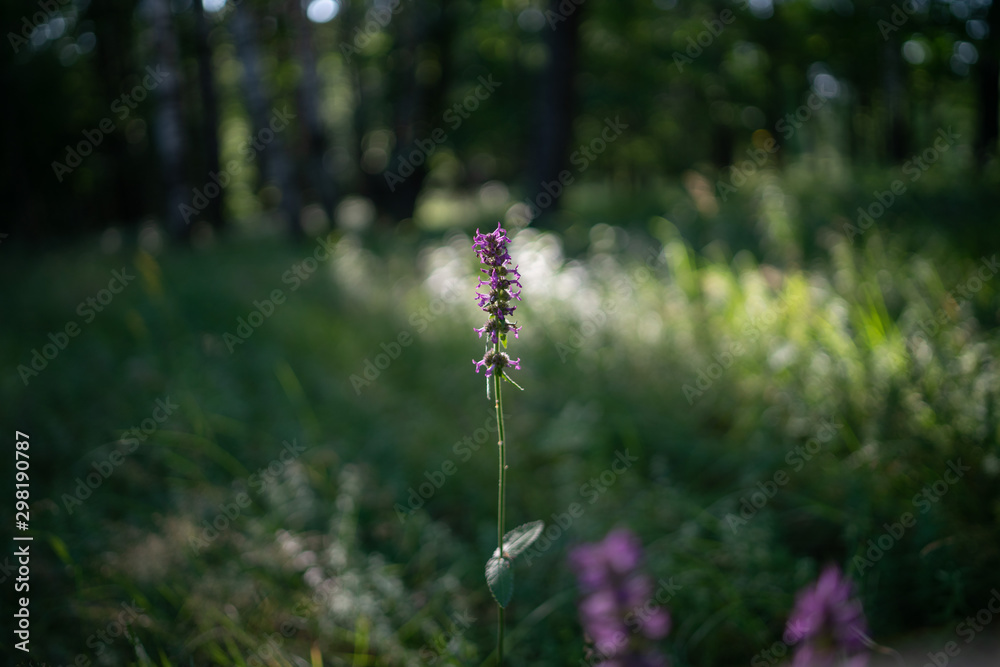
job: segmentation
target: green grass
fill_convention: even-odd
[[[253,240],[151,254],[131,246],[105,255],[90,241],[58,250],[3,257],[7,322],[0,335],[4,424],[32,435],[32,634],[49,662],[69,665],[78,654],[98,658],[88,641],[134,599],[145,612],[103,651],[122,664],[279,664],[424,665],[444,646],[438,665],[487,662],[496,621],[482,570],[495,538],[495,449],[480,430],[492,420],[484,383],[471,362],[481,354],[469,230],[399,237],[334,235],[335,254],[295,289],[284,273],[312,254],[315,246]],[[975,275],[985,250],[947,241],[914,254],[920,236],[894,218],[849,244],[834,223],[809,223],[819,212],[804,194],[816,188],[790,178],[769,185],[784,188],[793,233],[768,237],[743,224],[727,243],[689,245],[694,225],[634,210],[615,228],[603,213],[573,225],[565,238],[532,230],[520,233],[511,249],[524,277],[521,336],[510,345],[524,368],[507,400],[510,526],[540,517],[555,525],[574,502],[585,511],[516,568],[517,590],[507,616],[512,664],[576,664],[583,655],[573,581],[564,564],[567,547],[627,524],[644,539],[651,573],[682,586],[669,604],[675,623],[665,647],[679,666],[743,664],[778,640],[795,594],[828,561],[840,563],[858,582],[877,640],[948,624],[979,608],[998,579],[1000,503],[995,324],[1000,283],[993,275],[962,304],[946,294]],[[82,330],[26,388],[15,370],[72,319]],[[908,510],[916,523],[860,577],[854,559]],[[97,294],[123,265],[138,277],[87,325],[76,305]],[[721,209],[721,217],[767,219],[777,214],[761,183]],[[972,469],[923,514],[912,498],[960,459]],[[286,298],[241,345],[224,336],[276,289]],[[779,470],[789,478],[744,526],[726,519]],[[396,510],[449,459],[459,470],[403,521]],[[121,461],[81,505],[67,504],[63,496],[117,450]],[[180,406],[131,452],[121,433],[154,416],[157,400],[167,397]],[[594,483],[626,449],[637,461],[607,486]],[[229,511],[229,526],[196,551],[191,544]],[[306,447],[292,462],[278,464],[284,441]],[[941,313],[933,335],[920,335],[920,323]],[[814,459],[788,454],[813,439]],[[264,659],[269,636],[281,658]],[[914,217],[914,228],[930,228],[933,220]]]

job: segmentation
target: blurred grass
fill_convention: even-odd
[[[626,523],[644,539],[652,573],[683,586],[669,605],[675,621],[668,644],[676,665],[742,664],[778,639],[795,592],[827,561],[839,562],[858,580],[876,639],[946,625],[979,607],[1000,578],[997,419],[997,278],[993,276],[960,304],[948,292],[973,277],[987,248],[966,245],[976,230],[950,238],[933,219],[953,196],[973,202],[964,211],[996,211],[976,192],[943,194],[930,205],[907,201],[852,244],[843,237],[840,195],[793,171],[783,178],[765,173],[713,214],[680,189],[661,189],[650,201],[620,200],[587,188],[568,198],[565,236],[524,229],[511,250],[523,273],[522,334],[510,350],[522,358],[521,386],[508,400],[510,521],[547,520],[580,502],[585,514],[550,539],[552,547],[517,568],[517,588],[509,616],[517,664],[575,664],[583,654],[572,580],[563,566],[566,547]],[[334,254],[295,290],[286,273],[312,254],[315,246],[247,240],[151,254],[133,245],[105,254],[95,241],[44,253],[7,254],[0,269],[8,322],[0,333],[0,361],[13,370],[73,319],[83,330],[26,388],[14,370],[2,377],[4,424],[32,434],[32,526],[45,548],[32,564],[33,629],[46,640],[46,659],[70,663],[77,654],[148,664],[481,664],[493,642],[494,612],[481,572],[495,532],[495,455],[488,438],[468,459],[456,445],[492,419],[483,379],[471,371],[480,347],[469,229],[432,233],[408,227],[393,235],[334,233]],[[126,452],[121,432],[143,423],[166,396],[180,406],[77,507],[63,499],[112,451]],[[918,517],[914,527],[860,576],[852,561],[907,510]],[[138,277],[88,325],[74,311],[124,266]],[[959,457],[972,470],[922,515],[911,499]],[[277,288],[287,297],[244,343],[229,350],[224,336]],[[790,480],[736,532],[726,517],[780,469]],[[450,459],[459,469],[403,522],[395,509]],[[87,643],[133,598],[146,612],[112,645]],[[234,506],[241,492],[250,501],[218,536],[196,551],[191,542]],[[821,432],[824,423],[835,425],[814,459],[794,470],[786,457]],[[606,488],[592,483],[625,450],[639,460]],[[404,331],[414,339],[387,366],[377,359]],[[283,441],[307,448],[293,463],[280,463]],[[386,366],[364,385],[366,360]],[[919,327],[941,312],[945,320],[930,334]],[[915,252],[933,228],[935,243]],[[477,621],[458,631],[462,613]]]

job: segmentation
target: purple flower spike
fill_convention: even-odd
[[[506,248],[510,240],[498,221],[497,230],[485,235],[477,229],[473,247],[485,268],[480,269],[488,278],[480,278],[477,289],[488,286],[488,293],[475,292],[479,307],[490,316],[483,327],[474,329],[481,339],[485,333],[494,347],[487,350],[482,360],[474,361],[477,374],[481,366],[486,368],[486,376],[490,377],[495,373],[503,374],[503,369],[508,366],[520,369],[519,360],[512,360],[504,353],[498,351],[497,345],[506,339],[507,334],[512,332],[517,339],[520,328],[511,318],[516,307],[511,300],[520,300],[520,289],[514,290],[513,285],[521,289],[520,276],[516,266],[510,267],[511,258]]]
[[[492,376],[494,372],[500,372],[504,367],[511,366],[520,370],[519,359],[511,360],[509,356],[503,352],[497,352],[493,349],[489,349],[482,360],[478,361],[473,360],[476,366],[476,372],[479,372],[480,367],[485,367],[486,371],[485,375],[487,378]]]
[[[660,640],[668,634],[671,622],[669,612],[659,604],[650,578],[640,570],[643,557],[641,543],[633,533],[623,529],[610,532],[602,542],[580,545],[569,554],[569,564],[576,573],[579,587],[583,595],[578,607],[586,635],[594,642],[594,654],[586,662],[604,667],[667,667],[667,660],[650,644],[650,640]]]
[[[845,665],[852,667],[864,667],[867,663],[866,645],[864,640],[867,633],[867,624],[861,603],[855,596],[851,580],[842,575],[838,567],[831,565],[824,570],[814,585],[800,592],[786,627],[785,641],[792,644],[798,643],[791,667],[831,667]]]

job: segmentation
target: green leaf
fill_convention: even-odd
[[[500,334],[499,339],[505,350],[507,347],[507,339],[506,334]]]
[[[498,557],[494,555],[487,562],[485,571],[487,583],[494,598],[502,609],[506,607],[512,596],[514,587],[513,578],[512,559],[505,557]]]
[[[513,380],[504,372],[503,371],[502,377],[507,381],[512,384],[517,388],[522,391],[525,390],[520,385]]]
[[[522,553],[541,535],[544,528],[544,522],[539,520],[523,524],[506,533],[503,539],[504,555],[512,560]],[[495,549],[494,554],[494,558],[498,555]]]

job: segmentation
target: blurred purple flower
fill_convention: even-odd
[[[578,607],[585,633],[593,640],[597,654],[594,664],[604,667],[666,667],[667,660],[644,640],[660,640],[668,634],[670,627],[670,615],[655,600],[652,579],[639,569],[643,559],[642,547],[637,537],[627,529],[619,529],[608,534],[602,542],[580,545],[569,554],[569,563],[577,576],[579,588],[583,594]]]
[[[507,366],[513,366],[519,369],[519,360],[511,360],[506,354],[495,350],[497,344],[511,331],[517,339],[520,328],[509,318],[516,308],[512,300],[520,300],[520,289],[515,290],[513,286],[521,287],[519,273],[516,267],[510,267],[511,259],[506,247],[510,241],[499,222],[494,232],[486,234],[476,231],[473,247],[485,268],[480,269],[489,279],[481,278],[477,287],[476,297],[480,308],[490,316],[484,326],[475,330],[481,338],[485,333],[495,349],[488,350],[481,361],[475,362],[477,374],[481,366],[485,367],[487,378]],[[489,293],[480,293],[477,289],[489,285]]]
[[[831,667],[845,665],[852,667],[862,667],[867,664],[868,656],[864,639],[867,632],[867,624],[861,603],[854,594],[853,585],[850,579],[842,575],[838,567],[832,564],[824,570],[814,585],[801,590],[788,621],[785,634],[786,641],[791,644],[798,644],[793,658],[792,667]]]

